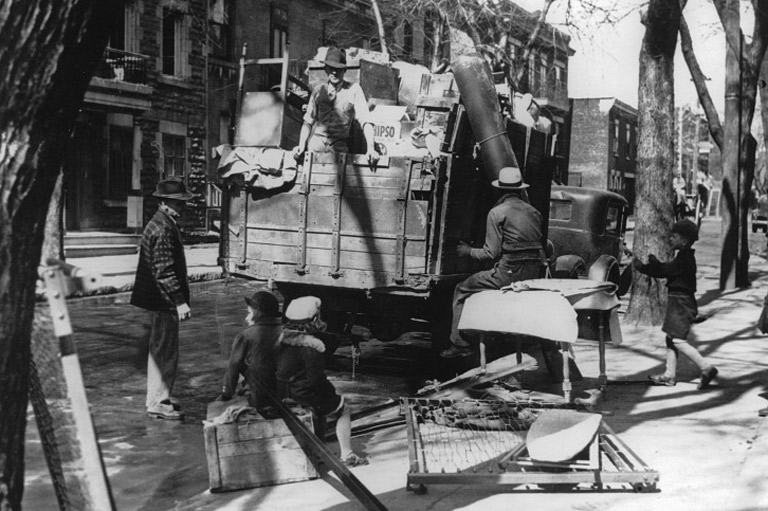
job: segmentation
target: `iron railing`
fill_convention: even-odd
[[[149,57],[143,55],[110,48],[106,48],[104,55],[104,59],[96,71],[95,76],[102,78],[118,81],[139,84],[147,84],[147,73],[149,62]]]

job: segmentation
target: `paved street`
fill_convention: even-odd
[[[767,404],[763,397],[768,379],[768,342],[753,328],[768,287],[768,264],[758,254],[765,252],[765,235],[750,233],[753,287],[730,293],[718,292],[719,221],[706,219],[697,246],[700,310],[710,318],[694,327],[699,348],[720,368],[721,377],[709,391],[696,391],[697,371],[686,361],[681,362],[678,386],[666,388],[635,384],[611,386],[599,407],[607,413],[603,419],[643,460],[661,474],[657,492],[558,493],[522,492],[508,488],[459,485],[431,486],[425,496],[404,491],[408,462],[404,427],[397,426],[356,437],[354,447],[371,457],[371,465],[354,469],[354,473],[391,510],[432,509],[493,510],[497,509],[576,510],[694,510],[743,511],[768,509],[768,419],[758,419],[756,411]],[[188,417],[181,423],[149,419],[144,408],[146,352],[142,347],[144,313],[126,304],[127,293],[69,301],[86,387],[116,503],[119,511],[182,510],[341,510],[362,509],[335,477],[328,475],[319,480],[244,491],[213,494],[207,491],[208,477],[201,424],[208,403],[217,393],[223,365],[221,354],[243,323],[243,296],[250,293],[252,283],[218,280],[193,284],[193,319],[182,326],[181,372],[176,393]],[[412,394],[436,366],[427,336],[413,333],[387,344],[372,339],[364,343],[361,364],[352,376],[349,348],[338,350],[331,378],[357,410],[386,398]],[[636,327],[622,322],[623,345],[607,349],[608,375],[611,380],[640,381],[663,368],[663,335],[658,328]],[[30,410],[29,418],[24,509],[45,510],[58,508]],[[576,345],[577,362],[585,378],[573,386],[577,396],[596,386],[598,372],[597,351],[592,342]],[[551,382],[543,368],[522,377],[523,383],[544,392],[559,393],[559,384]],[[210,251],[212,262],[202,261],[201,266],[215,267],[215,250]],[[115,284],[121,272],[113,271]]]

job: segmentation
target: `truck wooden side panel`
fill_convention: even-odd
[[[435,194],[438,169],[429,162],[407,158],[384,158],[375,168],[353,155],[316,153],[309,155],[292,188],[278,193],[262,193],[245,190],[230,194],[227,201],[229,229],[225,231],[227,249],[223,255],[230,272],[259,279],[361,289],[402,285],[422,287],[428,285],[428,276],[435,266],[433,244],[441,238],[435,234],[434,203],[442,199]]]

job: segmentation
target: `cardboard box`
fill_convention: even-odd
[[[209,487],[212,492],[227,491],[267,486],[315,479],[319,477],[315,469],[282,419],[270,420],[266,419],[248,420],[222,424],[217,424],[211,421],[229,406],[248,405],[242,397],[228,402],[214,402],[209,405],[208,420],[204,421],[203,429],[209,476]],[[312,429],[312,415],[308,409],[294,410],[305,425]]]

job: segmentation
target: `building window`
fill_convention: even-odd
[[[164,7],[162,17],[162,72],[164,75],[177,76],[183,75],[184,65],[183,66],[184,44],[183,38],[184,32],[184,17],[183,13],[175,9]]]
[[[272,5],[271,14],[271,39],[270,56],[273,58],[278,58],[283,56],[284,49],[288,42],[288,29],[289,21],[288,10],[283,7],[276,5]]]
[[[612,146],[614,155],[618,157],[619,151],[620,127],[620,123],[618,119],[615,119],[613,123],[613,135]]]
[[[179,177],[183,178],[185,176],[186,160],[186,137],[178,135],[162,134],[163,146],[163,153],[164,173],[166,178],[171,177]]]
[[[617,169],[612,169],[609,174],[608,185],[608,189],[613,192],[622,193],[623,191],[623,181],[621,171]]]
[[[233,53],[231,29],[230,23],[232,10],[232,4],[231,0],[213,0],[210,5],[209,10],[209,25],[210,29],[209,46],[209,56],[223,60],[233,60]]]
[[[125,9],[118,10],[115,16],[110,18],[110,32],[108,46],[109,48],[121,50],[126,50],[126,14]]]
[[[122,201],[127,200],[127,193],[130,187],[132,176],[133,152],[133,135],[134,131],[132,127],[109,126],[109,143],[108,166],[107,178],[105,183],[107,200]]]
[[[632,133],[629,125],[627,125],[625,132],[625,160],[631,160],[632,146],[631,137]]]
[[[231,118],[228,112],[224,113],[221,113],[219,117],[219,144],[231,144],[232,142]]]

